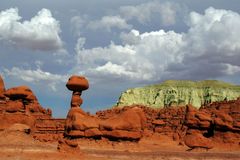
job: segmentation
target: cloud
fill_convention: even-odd
[[[240,25],[240,16],[238,13],[228,10],[215,9],[211,7],[206,9],[203,15],[195,12],[191,12],[189,16],[189,22],[188,20],[189,30],[186,34],[184,40],[187,44],[187,46],[184,50],[185,54],[185,58],[183,62],[189,70],[188,75],[194,75],[197,73],[201,73],[196,75],[200,78],[214,78],[234,73],[238,73],[237,69],[233,69],[240,66],[239,62],[240,56],[240,42],[239,38],[240,34],[238,31],[238,27],[236,27]],[[233,68],[229,70],[229,67]]]
[[[7,41],[12,44],[16,46],[30,49],[35,50],[52,51],[56,51],[63,50],[63,43],[59,35],[61,31],[59,21],[53,18],[51,12],[47,9],[43,9],[38,12],[36,16],[32,17],[31,20],[27,21],[21,21],[23,17],[19,16],[18,9],[16,8],[11,8],[0,12],[0,40],[5,41]]]
[[[137,30],[132,30],[128,33],[123,33],[119,36],[122,40],[122,44],[116,44],[113,42],[105,47],[98,47],[87,49],[84,48],[84,38],[80,38],[76,46],[76,55],[77,65],[74,69],[84,74],[93,79],[100,79],[104,81],[119,80],[127,82],[141,82],[146,83],[160,81],[167,79],[212,79],[239,74],[240,62],[239,64],[240,54],[240,41],[238,37],[240,37],[240,32],[238,32],[238,26],[240,26],[240,16],[238,13],[228,10],[222,10],[216,9],[209,7],[211,8],[206,9],[204,14],[200,14],[195,12],[190,12],[188,23],[189,28],[187,32],[183,33],[177,33],[173,31],[167,31],[161,30],[149,32],[141,33]]]
[[[125,29],[131,29],[132,27],[131,25],[127,24],[126,20],[122,18],[119,16],[105,16],[103,17],[99,20],[97,20],[89,22],[88,27],[89,28],[94,30],[98,29],[102,29],[106,30],[110,32],[112,28]]]
[[[166,26],[173,25],[175,24],[176,20],[176,15],[179,8],[180,7],[176,4],[171,2],[165,2],[161,3],[157,1],[152,1],[150,2],[144,3],[134,6],[133,5],[125,6],[120,7],[120,15],[121,15],[127,20],[137,19],[138,21],[139,22],[143,24],[147,23],[151,23],[151,19],[155,16],[160,17],[161,23]]]
[[[87,15],[83,15],[85,16],[73,16],[70,21],[71,27],[72,32],[78,36],[82,35],[81,34],[81,30],[84,26],[85,24],[86,26],[87,19]]]
[[[52,91],[56,91],[57,89],[57,84],[62,83],[67,81],[67,75],[51,74],[53,73],[43,71],[39,68],[35,70],[27,69],[23,69],[15,67],[11,68],[13,69],[4,69],[3,74],[6,76],[14,77],[15,79],[19,79],[30,83],[39,84],[45,86],[47,85]]]
[[[95,77],[102,78],[106,77],[117,78],[124,80],[143,81],[149,81],[153,79],[158,79],[162,76],[157,73],[164,71],[167,67],[168,63],[172,63],[181,61],[182,57],[182,53],[179,53],[179,49],[183,45],[182,40],[182,35],[172,31],[168,32],[161,30],[160,31],[138,34],[135,35],[139,41],[133,45],[125,44],[127,45],[117,45],[113,43],[106,47],[98,47],[90,49],[83,49],[83,41],[76,46],[76,51],[77,53],[76,58],[78,62],[77,69],[82,70],[84,74]],[[139,32],[134,30],[131,32]]]

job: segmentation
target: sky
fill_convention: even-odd
[[[80,0],[63,1],[59,0],[43,0],[39,1],[25,0],[0,1],[0,74],[4,79],[6,88],[23,85],[27,85],[33,90],[42,106],[52,108],[54,117],[65,117],[70,107],[71,92],[65,86],[68,79],[71,75],[85,75],[89,81],[91,87],[82,94],[84,102],[82,109],[93,113],[98,110],[109,108],[116,103],[121,93],[129,88],[138,87],[162,82],[169,79],[193,80],[216,79],[240,85],[240,5],[238,0],[203,0],[199,1],[191,0],[114,0],[90,0],[86,1]]]

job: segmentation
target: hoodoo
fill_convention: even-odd
[[[65,132],[65,137],[70,139],[75,138],[87,137],[88,138],[98,138],[105,137],[111,139],[134,140],[139,140],[142,136],[143,127],[146,120],[146,118],[142,109],[134,107],[124,111],[118,115],[116,115],[108,119],[101,119],[96,116],[92,116],[84,112],[80,107],[83,101],[80,96],[81,96],[83,90],[88,90],[89,86],[87,79],[81,76],[73,76],[69,78],[66,86],[69,90],[73,91],[71,102],[71,107],[68,113],[66,121]]]
[[[85,77],[81,76],[78,76],[74,75],[70,77],[66,85],[67,88],[71,91],[73,91],[72,96],[71,103],[71,107],[80,107],[83,102],[82,98],[81,97],[82,91],[87,90],[89,87],[88,81]]]

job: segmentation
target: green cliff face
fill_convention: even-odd
[[[235,85],[227,83],[221,81],[211,80],[198,81],[176,80],[168,80],[161,84],[131,89],[129,89],[121,94],[118,103],[117,101],[117,106],[124,106],[128,105],[139,104],[153,107],[154,108],[160,108],[172,106],[176,106],[190,104],[198,108],[202,105],[205,104],[217,101],[230,100],[237,99],[240,95],[240,86]]]

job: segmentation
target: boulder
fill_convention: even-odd
[[[81,108],[77,107],[74,107],[70,109],[67,116],[65,127],[65,134],[70,137],[85,137],[83,136],[90,137],[94,137],[99,135],[101,134],[97,131],[99,127],[99,120],[96,118],[85,113]]]
[[[6,91],[4,94],[5,96],[15,100],[16,99],[23,99],[31,101],[37,100],[35,95],[34,95],[32,91],[29,87],[25,86],[21,86],[17,87],[14,87],[7,90]]]
[[[101,122],[100,125],[100,130],[109,130],[109,131],[113,130],[117,130],[134,131],[138,131],[142,130],[146,121],[146,118],[144,113],[142,109],[141,108],[133,107],[135,108],[131,108],[117,115],[106,120]]]
[[[70,77],[66,85],[67,88],[72,91],[80,91],[87,90],[89,87],[88,81],[85,77],[81,76],[74,75]]]
[[[195,133],[187,134],[184,139],[184,141],[185,145],[192,149],[198,148],[202,148],[209,149],[213,148],[213,144],[211,140],[205,137],[200,133],[196,133],[198,132]]]
[[[66,139],[62,139],[58,141],[58,148],[57,146],[58,151],[66,153],[71,153],[78,154],[82,153],[80,152],[80,148],[78,144],[78,143],[73,140]]]

